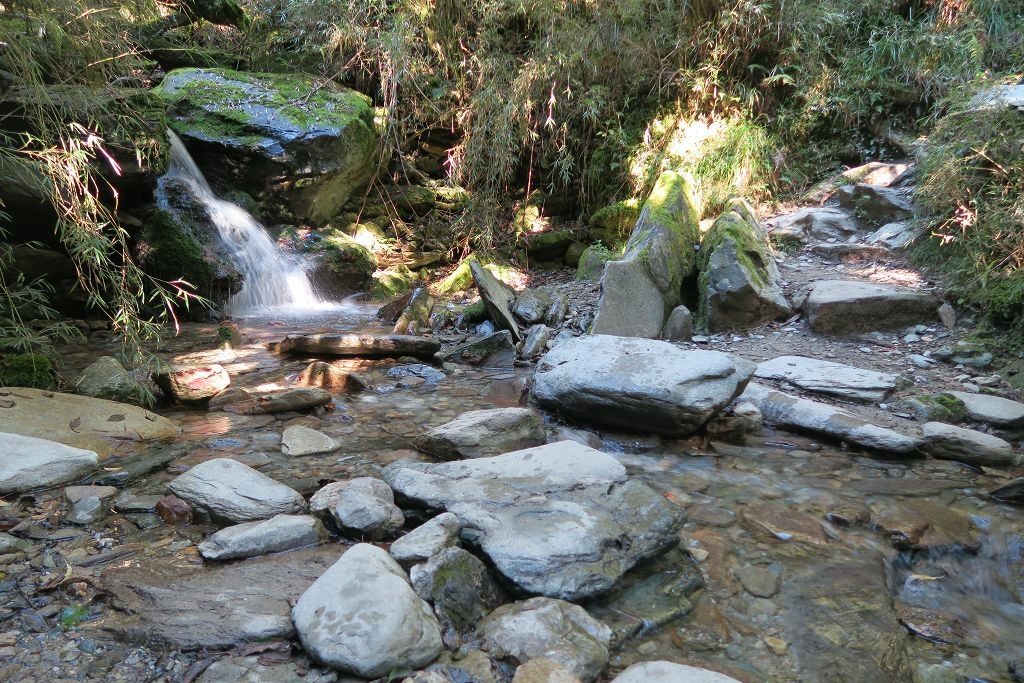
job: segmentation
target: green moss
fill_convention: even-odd
[[[418,275],[403,265],[389,267],[385,270],[376,272],[372,274],[371,295],[376,299],[391,299],[413,288],[419,281]]]
[[[641,209],[639,200],[635,198],[619,201],[598,210],[591,217],[589,223],[590,238],[608,244],[617,244],[625,241],[638,220]]]
[[[5,356],[0,360],[0,386],[17,387],[29,387],[43,389],[52,389],[56,383],[56,373],[50,360],[45,355],[38,353],[19,353]]]
[[[375,256],[368,249],[351,237],[343,232],[334,230],[313,246],[312,251],[321,255],[321,265],[331,273],[349,276],[355,273],[364,273],[367,280],[377,269],[377,262]]]
[[[488,315],[486,307],[482,300],[469,305],[462,309],[461,314],[464,321],[470,324],[476,324],[482,322],[487,319]]]
[[[954,423],[962,422],[967,419],[966,407],[963,401],[947,393],[935,393],[915,397],[915,401],[925,405],[932,411],[928,419]]]
[[[602,276],[605,264],[610,261],[613,261],[619,258],[619,254],[599,242],[586,248],[580,258],[577,268],[575,279],[581,281],[598,279]]]
[[[435,286],[435,291],[440,295],[447,296],[467,290],[473,283],[473,277],[470,268],[470,263],[477,257],[471,256],[460,262],[458,266],[447,276]]]
[[[160,279],[168,281],[183,279],[193,285],[201,292],[208,292],[215,275],[214,267],[206,260],[202,246],[190,230],[165,211],[156,211],[147,222],[141,234],[138,250],[142,267],[150,274]]]

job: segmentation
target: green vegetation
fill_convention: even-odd
[[[602,243],[598,242],[587,247],[580,258],[575,276],[575,280],[597,280],[602,276],[605,263],[621,258],[621,253],[607,248]]]
[[[0,386],[30,387],[44,389],[53,389],[56,383],[56,374],[50,359],[42,353],[17,353],[0,358]]]

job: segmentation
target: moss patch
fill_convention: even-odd
[[[599,240],[605,244],[614,245],[624,242],[639,218],[641,209],[640,201],[634,198],[616,202],[599,210],[592,215],[589,222],[590,239]]]
[[[189,229],[165,211],[156,211],[147,222],[141,234],[138,250],[142,267],[150,274],[160,279],[169,281],[182,279],[195,286],[200,293],[209,292],[215,276],[214,268],[206,259],[202,245]]]
[[[19,353],[5,356],[0,360],[0,386],[17,387],[27,387],[43,389],[50,389],[55,387],[56,381],[56,373],[50,360],[45,355],[38,353]]]
[[[371,295],[376,299],[391,299],[413,288],[419,281],[418,275],[400,264],[372,274]]]
[[[605,247],[601,242],[587,247],[581,256],[578,264],[575,279],[581,281],[599,279],[603,273],[604,265],[608,262],[618,259],[619,255],[614,251]]]

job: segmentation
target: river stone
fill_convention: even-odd
[[[839,187],[836,193],[840,207],[852,212],[873,225],[881,225],[913,218],[913,206],[909,199],[899,190],[861,183]]]
[[[511,310],[516,317],[527,325],[534,325],[543,321],[554,300],[552,295],[546,288],[526,289],[517,295]]]
[[[146,398],[151,396],[149,390],[114,358],[109,356],[103,356],[86,368],[74,383],[76,393],[91,397],[143,406]]]
[[[678,542],[677,532],[684,520],[683,511],[639,481],[630,479],[622,465],[609,455],[569,440],[492,457],[446,463],[395,463],[384,469],[384,478],[402,498],[431,509],[444,509],[456,514],[463,526],[463,538],[472,538],[504,577],[528,593],[576,600],[606,592],[638,561],[656,555]]]
[[[465,363],[471,365],[492,368],[513,368],[516,358],[516,351],[514,339],[511,333],[505,329],[488,335],[447,349],[440,354],[445,361]]]
[[[201,168],[207,169],[215,181],[244,188],[262,198],[271,196],[284,201],[297,217],[320,225],[334,217],[356,189],[368,181],[372,173],[372,157],[376,143],[371,102],[366,96],[328,81],[297,74],[243,73],[226,69],[185,68],[169,72],[154,93],[169,105],[169,125],[181,136]]]
[[[783,356],[759,363],[754,374],[756,378],[783,381],[808,391],[850,399],[872,402],[882,402],[901,382],[897,375],[858,368],[839,363],[798,356]]]
[[[955,460],[981,466],[1008,467],[1019,465],[1021,458],[1013,453],[1013,446],[1003,439],[977,431],[937,422],[929,422],[922,426],[925,450],[934,457]]]
[[[521,356],[526,359],[532,359],[544,353],[550,338],[551,329],[543,324],[538,324],[532,326],[529,330],[521,348]]]
[[[309,515],[288,515],[282,514],[263,521],[249,522],[224,528],[209,536],[198,545],[199,552],[205,559],[222,561],[250,557],[291,550],[324,542],[328,537],[327,531],[319,520]]]
[[[158,562],[146,562],[137,567],[104,570],[101,580],[102,588],[109,593],[113,609],[107,612],[100,627],[121,641],[152,645],[161,644],[184,649],[225,649],[244,643],[293,638],[295,633],[290,614],[289,600],[297,599],[338,557],[338,546],[321,546],[255,558],[242,562],[191,569]]]
[[[711,670],[665,661],[639,662],[630,666],[613,679],[610,683],[740,683],[737,679],[725,675]]]
[[[693,328],[692,315],[689,309],[685,305],[680,305],[672,310],[661,332],[661,338],[668,341],[690,341],[693,335]]]
[[[1024,477],[1018,477],[1004,484],[989,492],[988,495],[993,498],[1000,501],[1015,505],[1024,505]]]
[[[302,386],[323,388],[329,391],[348,391],[354,387],[351,377],[351,373],[324,361],[313,361],[301,372],[296,380],[296,384]]]
[[[470,269],[482,300],[487,310],[489,317],[498,329],[508,331],[516,342],[521,341],[522,337],[515,319],[510,308],[515,299],[515,293],[509,286],[499,280],[486,268],[474,259],[470,261]]]
[[[394,504],[394,495],[391,488],[382,480],[370,477],[361,477],[347,481],[331,483],[320,489],[310,500],[310,512],[336,523],[341,530],[375,540],[393,536],[404,526],[404,516],[401,509]]]
[[[231,382],[229,374],[221,365],[215,364],[203,365],[176,366],[167,370],[155,372],[152,377],[165,395],[178,402],[188,404],[196,404],[206,402],[215,395],[228,388]]]
[[[439,515],[394,541],[389,545],[389,552],[394,559],[403,564],[411,564],[424,562],[445,549],[457,545],[461,526],[458,517],[451,513],[446,512]]]
[[[760,502],[749,504],[741,510],[741,521],[744,526],[757,535],[774,540],[799,543],[812,546],[823,546],[828,543],[820,521],[804,513],[779,504]]]
[[[823,207],[805,207],[795,212],[775,219],[771,222],[770,235],[773,240],[784,243],[789,242],[804,243],[808,237],[822,241],[834,239],[844,241],[858,232],[859,227],[855,217],[840,209]]]
[[[237,524],[250,521],[267,519],[276,515],[303,512],[306,507],[305,500],[294,490],[233,459],[217,458],[196,465],[170,482],[168,486],[169,491],[193,506],[208,510],[213,518]]]
[[[420,597],[432,605],[443,629],[445,642],[450,644],[466,638],[476,627],[481,620],[505,601],[505,593],[480,559],[462,548],[449,547],[430,558],[426,563],[414,566],[410,572],[413,588]]]
[[[547,658],[564,665],[583,681],[594,681],[607,664],[611,631],[606,625],[590,616],[582,607],[557,599],[538,597],[498,607],[479,625],[478,632],[484,643],[483,647],[495,658],[506,659],[518,664],[537,658]]]
[[[325,405],[333,400],[331,393],[321,388],[297,388],[279,392],[261,393],[245,392],[236,396],[229,402],[224,395],[232,390],[225,391],[211,399],[210,409],[219,408],[227,412],[244,415],[250,415],[300,411]]]
[[[325,453],[333,451],[340,448],[340,444],[333,438],[314,429],[299,425],[294,425],[285,429],[282,435],[282,454],[293,456],[298,456]]]
[[[434,299],[426,288],[419,287],[412,291],[408,301],[395,323],[392,333],[400,335],[406,334],[417,335],[421,328],[427,327],[431,312],[435,303]]]
[[[398,357],[407,356],[426,359],[432,358],[441,348],[439,341],[418,336],[404,335],[342,334],[315,334],[296,337],[286,337],[283,341],[271,345],[272,349],[280,353],[311,356],[323,355],[343,357]]]
[[[532,659],[517,667],[511,683],[581,683],[579,678],[566,666],[547,658]]]
[[[740,399],[754,404],[762,413],[764,421],[768,424],[783,428],[809,432],[822,435],[868,449],[899,454],[911,454],[920,448],[922,440],[871,423],[845,410],[823,403],[786,394],[755,383],[750,383]]]
[[[440,654],[442,647],[439,624],[427,604],[414,593],[403,570],[384,550],[368,544],[357,544],[350,549],[302,594],[292,611],[294,623],[303,647],[317,662],[367,678],[385,676],[395,669],[415,669],[430,663]]]
[[[820,334],[844,334],[898,328],[921,323],[930,323],[935,320],[939,302],[932,294],[908,288],[857,281],[843,281],[830,280],[814,282],[802,307],[811,330]]]
[[[754,363],[719,352],[682,350],[667,342],[600,335],[589,335],[568,340],[555,346],[538,364],[533,391],[541,404],[580,420],[635,431],[651,432],[668,436],[684,436],[694,432],[741,393],[755,368]]]
[[[45,439],[4,432],[0,432],[0,494],[18,493],[39,488],[46,488],[81,479],[99,467],[99,458],[95,452],[77,448]]]
[[[177,425],[168,419],[136,406],[91,397],[26,388],[0,388],[0,424],[6,432],[55,441],[79,448],[93,451],[100,456],[108,456],[124,446],[124,441],[145,441],[176,437],[180,431]]]
[[[733,199],[704,236],[698,258],[699,281],[699,307],[698,318],[709,331],[714,332],[755,326],[766,320],[790,317],[792,310],[781,288],[781,279],[767,235],[751,205],[743,199]]]
[[[546,440],[543,419],[537,412],[524,408],[495,408],[464,413],[454,420],[433,428],[414,442],[417,448],[426,453],[445,460],[486,457],[544,444]]]
[[[210,664],[199,677],[195,679],[196,683],[338,683],[337,673],[310,665],[303,657],[278,663],[274,660],[278,653],[277,649],[269,649],[269,658],[264,655],[238,656],[224,656]],[[290,649],[290,642],[286,644]]]
[[[602,292],[592,330],[596,334],[657,338],[662,331],[667,315],[680,303],[683,281],[693,273],[696,263],[695,250],[699,242],[699,216],[693,190],[693,179],[688,175],[666,170],[662,172],[644,206],[627,243],[622,258],[606,264],[601,283]]]
[[[963,402],[971,419],[1001,428],[1012,429],[1024,428],[1024,403],[1018,402],[995,396],[957,391],[946,392]]]
[[[894,163],[872,161],[847,170],[842,173],[843,177],[852,182],[883,187],[889,187],[895,184],[901,184],[913,177],[914,164]]]

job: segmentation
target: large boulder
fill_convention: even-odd
[[[404,571],[384,550],[368,544],[358,544],[350,549],[302,594],[292,611],[295,627],[304,648],[317,662],[367,678],[386,676],[396,669],[415,669],[430,663],[441,653],[442,645],[439,625],[429,606],[415,594]]]
[[[546,440],[543,419],[537,412],[524,408],[498,408],[486,410],[470,411],[449,422],[430,429],[415,442],[416,447],[424,452],[446,460],[492,456],[520,449],[542,445]]]
[[[540,361],[535,377],[533,392],[540,403],[580,420],[618,428],[676,436],[690,435],[731,402],[743,391],[755,368],[754,363],[716,351],[690,351],[680,349],[667,342],[601,335],[593,335],[571,339],[557,345]]]
[[[188,68],[169,72],[155,92],[168,104],[171,127],[181,136],[201,166],[208,169],[215,180],[253,190],[257,195],[281,197],[295,216],[320,224],[334,216],[357,188],[369,181],[376,142],[370,99],[362,94],[299,74],[243,73],[226,69],[204,69]]]
[[[699,303],[698,320],[711,332],[755,326],[766,320],[789,317],[792,310],[782,291],[779,272],[765,231],[749,203],[741,199],[733,199],[729,205],[704,236],[699,259]]]
[[[655,338],[659,336],[669,313],[680,303],[683,281],[694,272],[699,234],[698,214],[692,188],[693,182],[689,175],[666,171],[661,174],[636,223],[621,259],[606,264],[602,281],[602,292],[592,330],[596,334],[603,334]]]
[[[217,458],[200,463],[167,484],[169,491],[197,508],[204,509],[215,519],[235,524],[266,519],[281,514],[302,513],[306,508],[306,502],[299,493],[242,463],[228,458]]]
[[[904,287],[856,281],[826,280],[813,283],[802,306],[812,332],[823,334],[844,334],[905,327],[909,325],[935,322],[940,303],[933,294]]]
[[[95,452],[81,449],[44,439],[4,432],[0,432],[0,494],[17,493],[38,488],[50,487],[81,479],[99,467],[99,458]]]
[[[419,463],[395,463],[384,469],[384,478],[401,498],[429,509],[444,509],[455,514],[463,525],[463,538],[472,538],[504,577],[526,592],[571,600],[593,596],[610,590],[622,575],[642,559],[651,557],[678,543],[677,532],[684,520],[683,511],[638,481],[629,478],[623,466],[607,454],[568,440],[493,457],[437,464]]]

